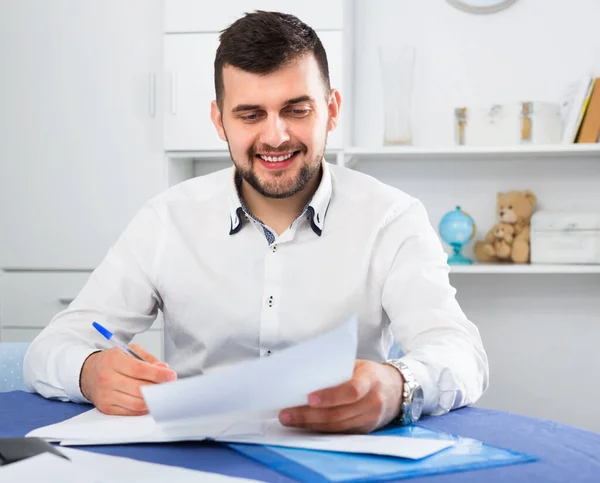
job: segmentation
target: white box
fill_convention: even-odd
[[[480,146],[501,146],[531,144],[556,144],[561,142],[562,127],[561,110],[560,104],[541,102],[517,102],[503,105],[495,105],[487,107],[464,107],[455,109],[455,141],[457,145]]]
[[[600,264],[600,213],[588,212],[556,211],[542,211],[535,212],[531,221],[531,263],[550,264]]]

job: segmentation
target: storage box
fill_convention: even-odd
[[[532,216],[531,225],[531,263],[562,264],[600,264],[600,213],[584,212],[550,211],[538,211]]]
[[[455,109],[455,140],[458,145],[477,146],[502,146],[528,144],[554,144],[561,143],[562,125],[560,104],[541,102],[517,102],[504,105],[495,105],[488,107],[463,107]]]

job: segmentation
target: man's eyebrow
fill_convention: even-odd
[[[260,109],[260,105],[242,104],[238,105],[232,109],[232,113],[247,111],[251,111]]]
[[[248,111],[252,111],[259,110],[262,106],[255,104],[254,105],[248,104],[239,104],[233,108],[231,112],[234,113]],[[315,102],[314,98],[308,95],[305,95],[294,98],[285,101],[284,105],[290,105],[299,103],[304,102]]]
[[[304,102],[315,102],[315,99],[308,95],[304,95],[299,97],[290,99],[285,102],[285,105],[289,105]]]

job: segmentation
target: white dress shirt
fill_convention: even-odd
[[[365,174],[324,163],[321,183],[302,214],[279,236],[249,213],[240,201],[233,167],[178,184],[149,201],[135,216],[69,308],[58,314],[31,344],[24,361],[24,375],[27,386],[47,397],[84,402],[79,385],[80,370],[86,358],[94,351],[107,346],[91,324],[95,319],[126,341],[151,327],[159,309],[164,313],[165,359],[180,378],[202,373],[216,367],[263,357],[323,333],[356,313],[359,323],[357,358],[384,362],[395,338],[405,353],[403,359],[423,388],[425,414],[439,414],[476,401],[488,385],[488,361],[477,329],[465,316],[455,298],[455,290],[449,283],[447,257],[421,203],[416,199]]]

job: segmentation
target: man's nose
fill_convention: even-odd
[[[286,122],[280,116],[271,116],[263,125],[264,127],[261,133],[261,143],[276,148],[282,144],[290,140]]]

